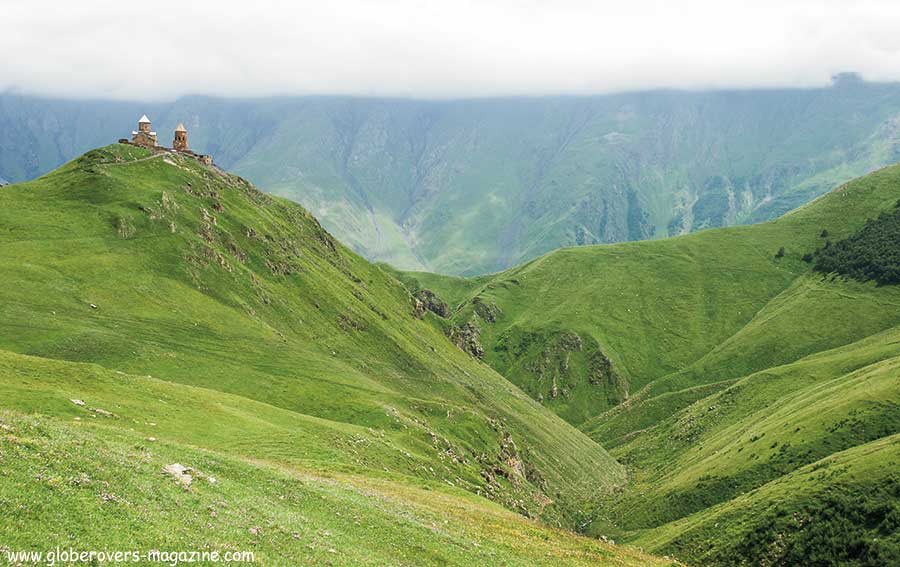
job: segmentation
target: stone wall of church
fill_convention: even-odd
[[[133,135],[132,139],[132,143],[142,146],[147,147],[157,147],[157,136],[147,132],[139,131]]]

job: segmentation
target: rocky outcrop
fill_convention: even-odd
[[[539,356],[529,367],[541,383],[546,382],[550,384],[547,396],[551,399],[555,399],[560,396],[568,397],[571,389],[577,385],[577,377],[570,376],[571,353],[581,353],[584,349],[584,344],[581,336],[576,333],[567,331],[560,333],[548,341]]]
[[[412,297],[413,309],[413,316],[417,319],[423,319],[427,311],[424,303],[419,299],[415,297]]]
[[[604,387],[607,394],[608,405],[613,406],[629,398],[629,384],[626,378],[618,372],[610,359],[598,346],[596,350],[591,351],[588,356],[588,381],[591,385]]]
[[[217,479],[202,472],[192,467],[185,466],[179,463],[173,463],[163,466],[162,473],[172,477],[180,485],[186,489],[191,486],[195,478],[204,479],[211,484],[217,484]]]
[[[524,515],[534,518],[539,517],[546,506],[554,503],[548,496],[549,484],[531,464],[527,451],[519,448],[503,420],[488,419],[492,429],[498,434],[499,452],[494,455],[482,454],[475,457],[481,468],[480,475],[484,481],[483,492],[479,489],[478,493],[518,511]],[[504,490],[504,485],[513,489],[510,491]]]
[[[420,289],[413,296],[421,303],[423,308],[443,318],[449,318],[451,314],[451,311],[447,303],[442,300],[432,291],[428,289]]]
[[[482,297],[475,297],[472,301],[472,303],[475,314],[488,323],[494,323],[502,314],[502,310],[492,301],[487,303]]]
[[[477,359],[483,359],[485,352],[480,339],[481,330],[475,322],[469,322],[460,326],[452,325],[447,332],[448,336],[453,343],[462,350]]]
[[[626,377],[619,372],[611,358],[606,354],[598,341],[588,334],[580,334],[571,330],[539,331],[524,329],[514,326],[502,331],[494,345],[487,345],[492,351],[491,365],[540,403],[553,401],[557,410],[565,419],[570,418],[576,421],[584,416],[566,414],[565,407],[583,405],[583,400],[587,395],[600,407],[605,403],[609,408],[627,399],[629,386]]]

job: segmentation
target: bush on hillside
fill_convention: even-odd
[[[883,213],[875,220],[870,219],[863,228],[846,239],[833,243],[826,241],[825,247],[816,251],[814,270],[821,273],[836,273],[862,281],[873,280],[882,285],[900,284],[900,204],[892,211]]]
[[[872,566],[897,565],[900,560],[900,543],[897,539],[897,531],[900,526],[900,506],[897,501],[899,493],[896,477],[880,485],[869,485],[864,489],[855,486],[837,485],[795,510],[776,508],[763,514],[742,540],[730,551],[734,554],[722,564],[736,564],[742,561],[752,564],[825,566],[837,565]]]
[[[836,483],[812,497],[806,497],[796,501],[786,498],[743,518],[727,515],[719,518],[715,525],[702,525],[666,547],[664,551],[697,563],[712,566],[755,565],[774,566],[778,565],[877,567],[900,564],[900,540],[897,533],[900,528],[900,478],[895,474],[879,481],[874,480],[856,484]]]

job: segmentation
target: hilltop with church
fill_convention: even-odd
[[[134,145],[143,147],[157,151],[168,151],[181,153],[191,156],[208,165],[212,165],[212,156],[206,155],[198,154],[189,149],[187,135],[187,131],[182,122],[179,123],[174,132],[174,136],[171,149],[158,145],[158,136],[156,132],[152,131],[150,120],[145,113],[138,121],[138,127],[136,131],[132,131],[132,136],[130,141],[124,138],[119,140],[120,143]]]

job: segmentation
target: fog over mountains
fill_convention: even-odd
[[[730,91],[654,91],[578,97],[504,98],[441,101],[340,97],[304,97],[241,99],[186,97],[167,103],[55,100],[9,94],[0,96],[0,177],[15,182],[34,178],[81,153],[129,134],[140,114],[149,114],[163,144],[169,145],[175,124],[184,121],[192,148],[214,155],[217,163],[257,183],[262,189],[303,203],[338,238],[370,259],[390,262],[398,267],[468,275],[499,270],[560,247],[664,237],[714,227],[772,219],[859,175],[900,160],[900,83],[867,83],[848,73],[828,88]]]

